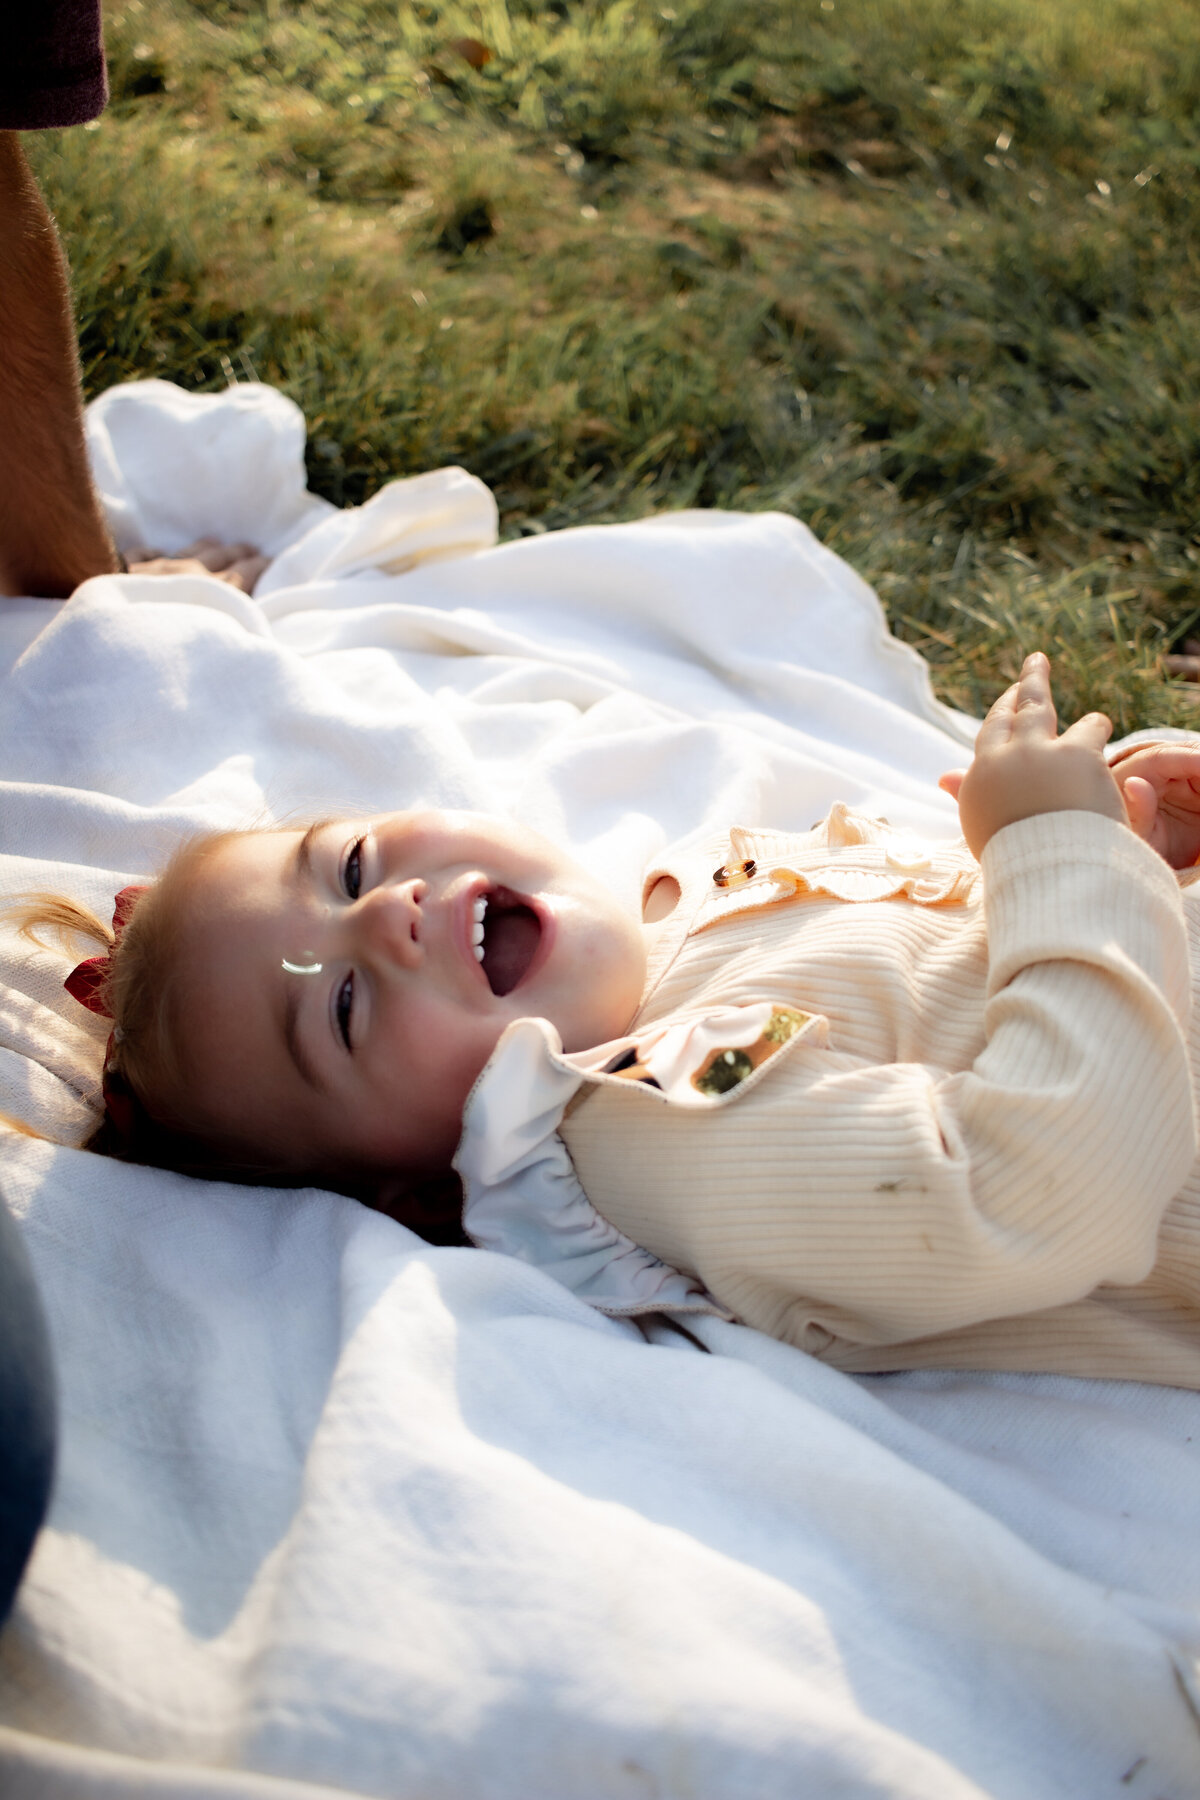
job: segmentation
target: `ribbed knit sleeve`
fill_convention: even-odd
[[[813,1349],[828,1335],[882,1345],[1067,1303],[1106,1283],[1135,1283],[1150,1273],[1161,1216],[1192,1165],[1196,1144],[1185,1032],[1189,1002],[1187,949],[1178,884],[1167,866],[1124,828],[1095,814],[1065,813],[1025,820],[996,835],[983,858],[989,966],[982,1048],[970,1068],[949,1072],[929,1062],[873,1063],[838,1050],[799,1045],[764,1079],[727,1105],[687,1113],[603,1088],[582,1105],[563,1131],[589,1197],[622,1231],[669,1262],[697,1274],[718,1298],[752,1324]]]

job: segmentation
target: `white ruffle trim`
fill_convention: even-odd
[[[465,1186],[463,1228],[476,1246],[510,1255],[551,1275],[575,1295],[608,1315],[625,1316],[650,1312],[704,1312],[732,1318],[700,1284],[641,1248],[601,1217],[584,1192],[558,1130],[565,1108],[588,1076],[563,1056],[560,1036],[548,1021],[534,1018],[515,1021],[505,1031],[467,1102],[462,1137],[453,1163]]]

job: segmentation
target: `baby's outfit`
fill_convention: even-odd
[[[656,865],[646,883],[673,875],[682,897],[653,945],[644,1002],[623,1040],[568,1058],[545,1020],[510,1026],[470,1098],[457,1164],[466,1188],[465,1226],[476,1242],[522,1256],[608,1312],[712,1310],[756,1326],[846,1371],[865,1372],[931,1366],[1053,1371],[1200,1387],[1200,1191],[1192,1072],[1200,1069],[1190,990],[1200,967],[1200,891],[1123,827],[1094,813],[1062,813],[1028,818],[995,834],[979,867],[962,843],[923,844],[839,806],[810,834],[746,831]]]

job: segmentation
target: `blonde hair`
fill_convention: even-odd
[[[120,1134],[107,1114],[84,1146],[126,1159],[193,1172],[212,1172],[221,1153],[192,1135],[167,1098],[179,1090],[181,1076],[179,985],[172,975],[178,964],[182,901],[198,866],[241,832],[209,833],[187,841],[177,850],[158,879],[138,894],[119,933],[88,907],[62,894],[31,893],[5,910],[22,936],[48,949],[45,933],[60,947],[77,953],[85,945],[106,956],[108,965],[96,995],[113,1027],[105,1065],[106,1079],[131,1093],[133,1130]]]
[[[105,1064],[105,1081],[130,1095],[129,1129],[120,1129],[108,1111],[82,1147],[119,1159],[204,1178],[260,1186],[320,1184],[377,1206],[435,1243],[463,1243],[460,1219],[461,1188],[454,1174],[391,1183],[390,1203],[330,1170],[261,1160],[244,1146],[197,1133],[182,1115],[178,1097],[188,1087],[181,1048],[186,1030],[179,977],[185,897],[199,866],[246,832],[221,831],[189,839],[174,854],[157,880],[138,895],[119,934],[91,909],[60,893],[31,893],[4,910],[24,937],[48,949],[43,932],[72,953],[87,945],[109,957],[98,996],[114,1027]]]

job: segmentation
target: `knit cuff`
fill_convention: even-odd
[[[1099,813],[1072,811],[1036,815],[1003,828],[987,843],[982,860],[989,949],[989,994],[1006,985],[1023,966],[1053,959],[1113,964],[1114,960],[1130,959],[1162,989],[1180,1018],[1186,1015],[1189,991],[1187,950],[1180,893],[1175,874],[1162,859],[1124,825]]]

